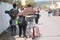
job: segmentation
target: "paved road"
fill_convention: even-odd
[[[52,14],[49,18],[46,11],[42,11],[42,9],[40,13],[41,15],[41,16],[39,20],[39,23],[36,25],[39,27],[41,35],[41,37],[37,38],[35,38],[35,40],[39,40],[37,39],[42,40],[60,40],[60,17],[58,16],[52,16]],[[14,37],[11,37],[8,39],[13,40],[24,40],[26,39],[18,37],[18,35]],[[28,39],[27,40],[32,40],[30,39],[32,38]]]
[[[43,11],[41,11],[41,17],[39,21],[39,25],[37,26],[39,26],[41,35],[40,40],[60,40],[60,30],[59,32],[60,28],[60,17],[58,16],[52,16],[52,13],[50,17],[49,18],[47,12]]]

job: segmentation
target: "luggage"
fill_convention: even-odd
[[[40,37],[40,35],[39,28],[35,26],[35,27],[32,28],[32,30],[28,28],[27,28],[26,32],[26,36],[29,36],[30,38],[30,36],[34,38],[36,37]]]
[[[33,37],[40,37],[40,35],[39,28],[35,26],[34,28],[33,26]]]

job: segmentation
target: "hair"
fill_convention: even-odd
[[[16,8],[16,4],[13,4],[13,8]]]
[[[31,4],[28,4],[27,7],[31,7]]]

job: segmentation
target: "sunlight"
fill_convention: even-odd
[[[23,6],[26,5],[26,0],[21,0],[21,3]]]

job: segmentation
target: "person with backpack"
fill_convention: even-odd
[[[19,12],[19,11],[16,6],[16,4],[13,4],[13,8],[10,10],[10,14],[9,15],[11,19],[10,20],[11,32],[12,30],[11,34],[13,35],[16,35],[16,19]]]

